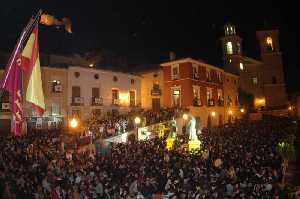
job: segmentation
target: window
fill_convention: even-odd
[[[211,81],[211,74],[210,69],[206,69],[206,77],[207,81]]]
[[[240,62],[240,70],[244,70],[244,66],[242,62]]]
[[[277,79],[274,75],[272,78],[272,84],[277,84]]]
[[[199,106],[201,105],[200,94],[200,87],[198,86],[193,86],[193,106]]]
[[[232,100],[230,96],[228,96],[227,99],[227,106],[232,106]]]
[[[135,95],[136,97],[135,91],[131,91],[129,92],[130,96],[130,106],[135,106],[136,104],[136,99]]]
[[[52,109],[52,114],[53,116],[60,115],[60,108],[59,104],[53,103],[52,102],[51,111]]]
[[[52,91],[55,93],[61,93],[62,91],[62,86],[60,81],[58,80],[53,80],[52,83]]]
[[[175,107],[180,107],[181,103],[181,93],[180,88],[172,88],[172,106]]]
[[[99,74],[95,74],[94,77],[95,79],[99,79]]]
[[[79,78],[80,74],[79,72],[75,72],[74,75],[76,78]]]
[[[252,77],[252,81],[253,85],[257,85],[258,83],[258,78],[256,77]]]
[[[80,97],[80,87],[78,86],[72,86],[72,95],[73,99],[75,97]]]
[[[210,102],[213,100],[212,88],[207,88],[207,99],[208,105],[212,105],[210,104],[214,102]]]
[[[119,103],[119,90],[117,89],[112,89],[112,104],[114,105],[118,105]]]
[[[266,40],[267,50],[269,51],[273,51],[274,49],[273,42],[271,37],[267,37]]]
[[[99,98],[100,96],[99,88],[92,88],[92,97],[95,98]]]
[[[227,54],[233,54],[232,42],[227,42],[226,44],[226,48]]]
[[[172,75],[171,73],[172,77],[172,81],[173,80],[179,79],[179,64],[175,64],[177,65],[173,65],[172,68]]]
[[[193,78],[195,79],[199,79],[198,69],[198,65],[194,64],[192,65],[193,71]]]
[[[234,83],[236,86],[237,82],[236,79],[234,79]]]
[[[135,79],[131,79],[131,84],[133,85],[135,81],[133,80]]]
[[[118,80],[118,79],[115,75],[113,78],[114,83],[115,82],[119,81]]]
[[[218,71],[217,70],[217,74],[218,82],[220,82],[221,84],[222,80],[222,73]]]
[[[217,90],[218,100],[222,100],[223,98],[223,93],[222,89],[219,89]]]
[[[72,112],[72,117],[79,118],[80,118],[80,110],[77,110],[73,109]]]
[[[239,104],[239,100],[238,96],[236,96],[235,101],[235,106],[238,106]]]

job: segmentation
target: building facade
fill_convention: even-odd
[[[141,106],[141,77],[136,75],[84,67],[70,66],[67,68],[42,67],[42,76],[43,88],[45,99],[46,111],[42,117],[38,117],[32,108],[31,105],[25,102],[23,104],[29,127],[46,128],[58,127],[65,124],[71,117],[77,117],[84,121],[94,116],[100,117],[104,116],[109,112],[115,112],[124,113]],[[11,115],[10,112],[9,96],[5,90],[1,98],[0,119],[10,120]],[[0,78],[4,72],[2,69]],[[27,81],[24,78],[24,83]]]
[[[97,69],[93,69],[84,67],[69,67],[68,71],[68,104],[69,110],[68,115],[76,116],[87,120],[91,115],[98,116],[102,116],[110,111],[117,111],[121,113],[127,112],[134,108],[141,106],[141,77],[136,75]]]
[[[225,32],[225,36],[221,38],[222,42],[224,67],[225,71],[239,75],[240,75],[240,87],[242,91],[253,95],[254,99],[253,105],[257,109],[285,109],[288,103],[285,86],[283,69],[282,56],[280,51],[279,38],[278,39],[279,31],[277,30],[257,31],[256,34],[260,48],[261,60],[258,60],[244,56],[242,52],[242,40],[236,33],[235,26],[229,23],[224,26]]]
[[[210,125],[215,126],[221,124],[227,123],[230,115],[230,117],[237,116],[239,108],[238,97],[238,88],[239,78],[237,75],[226,73],[221,69],[215,66],[196,60],[189,58],[174,60],[161,64],[161,68],[154,71],[147,72],[147,71],[142,74],[142,91],[143,95],[142,100],[142,104],[143,108],[154,108],[155,104],[152,100],[158,98],[163,107],[177,107],[189,109],[190,113],[196,117],[200,122],[200,126],[205,127]],[[160,96],[153,96],[154,87],[159,87]]]
[[[140,74],[142,78],[141,83],[141,96],[142,94],[141,100],[141,104],[144,109],[149,109],[158,110],[162,107],[164,107],[163,93],[164,87],[163,74],[163,70],[160,68],[159,68],[149,71],[145,71]]]

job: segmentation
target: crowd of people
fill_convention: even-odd
[[[181,149],[180,144],[173,150],[166,150],[166,140],[157,138],[141,142],[134,141],[126,144],[118,144],[113,146],[109,155],[102,156],[93,150],[88,150],[84,152],[69,152],[60,149],[60,136],[54,133],[48,134],[35,134],[16,139],[11,137],[0,137],[0,143],[1,147],[0,156],[0,199],[117,199],[142,198],[149,199],[156,198],[191,199],[229,199],[288,198],[285,191],[280,185],[282,178],[282,159],[276,150],[276,145],[285,136],[290,133],[290,121],[282,119],[273,119],[253,123],[243,122],[238,122],[229,126],[203,131],[199,137],[202,143],[202,149],[193,154],[185,152]],[[187,142],[188,135],[180,135],[177,139],[182,143]],[[215,165],[217,159],[221,160],[221,164]],[[204,150],[206,155],[201,154]]]
[[[177,117],[181,114],[183,110],[176,109],[172,108],[166,108],[159,111],[146,110],[134,111],[129,112],[125,115],[113,115],[102,118],[93,117],[91,120],[87,121],[87,127],[89,131],[93,133],[94,137],[98,137],[105,138],[110,137],[124,133],[134,129],[136,127],[135,120],[134,122],[135,117],[138,117],[142,120],[140,126],[148,126],[157,123],[170,120]]]

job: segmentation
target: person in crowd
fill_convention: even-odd
[[[0,199],[112,199],[143,198],[147,199],[158,198],[199,199],[229,199],[286,198],[285,191],[280,185],[282,178],[282,159],[276,150],[276,144],[285,136],[290,133],[289,121],[281,118],[277,119],[273,119],[255,123],[239,122],[231,125],[203,131],[199,138],[203,144],[201,149],[193,153],[189,153],[181,149],[181,145],[189,140],[185,137],[178,134],[178,139],[182,142],[172,150],[166,150],[166,138],[155,138],[151,140],[113,145],[109,155],[104,156],[98,155],[91,151],[77,151],[59,150],[62,137],[54,132],[38,133],[30,133],[20,138],[6,137],[0,137]],[[163,120],[164,116],[169,117],[169,111],[157,115],[146,111],[145,116],[153,121]],[[112,121],[105,121],[106,129],[114,126]],[[205,156],[201,155],[204,150],[208,151]],[[113,121],[121,121],[120,117]]]

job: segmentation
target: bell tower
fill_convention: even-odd
[[[285,87],[284,75],[282,59],[282,54],[280,50],[279,39],[279,30],[265,30],[263,31],[256,31],[256,35],[260,45],[261,58],[264,63],[263,72],[264,88],[264,92],[266,100],[266,107],[278,107],[282,106],[287,105],[287,97]]]
[[[224,25],[224,35],[221,39],[222,43],[223,55],[223,60],[224,70],[231,73],[239,75],[240,74],[240,70],[243,70],[243,63],[241,62],[242,58],[242,39],[236,34],[236,30],[234,25],[230,23],[228,23]]]

